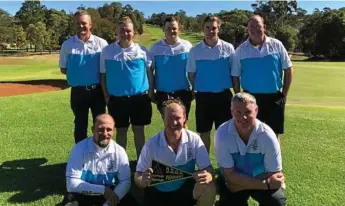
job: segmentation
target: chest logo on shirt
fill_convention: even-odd
[[[110,171],[114,170],[114,164],[111,160],[107,166],[107,170]]]
[[[251,145],[251,147],[253,151],[257,151],[258,149],[258,144],[257,140],[254,140]]]
[[[187,159],[189,159],[193,158],[193,152],[192,148],[187,148]]]

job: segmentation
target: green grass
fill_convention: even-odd
[[[285,192],[288,198],[288,205],[318,206],[343,205],[345,198],[345,161],[344,157],[345,133],[345,99],[343,82],[345,78],[345,63],[315,62],[294,62],[295,73],[286,111],[286,131],[282,139],[283,169],[286,176],[287,188]],[[0,97],[0,152],[0,205],[14,204],[23,205],[55,205],[61,201],[65,190],[64,170],[69,153],[74,144],[73,133],[73,118],[69,101],[70,89],[60,91],[28,95],[5,97]],[[54,79],[63,78],[57,66],[57,55],[31,58],[0,58],[0,80],[47,79]],[[154,111],[152,123],[146,130],[147,139],[164,127],[154,105]],[[145,27],[153,36],[140,36],[147,47],[162,36],[161,29],[157,28]],[[132,132],[129,132],[127,153],[132,161],[136,158]],[[195,131],[195,121],[193,117],[189,122],[189,128]],[[214,152],[211,146],[211,161],[216,167]],[[194,113],[194,103],[191,112],[192,118]],[[193,34],[189,34],[188,38],[192,38]],[[256,205],[252,200],[250,205]]]

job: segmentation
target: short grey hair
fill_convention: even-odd
[[[86,10],[79,10],[74,13],[74,17],[84,16],[85,15],[89,17],[90,21],[92,21],[91,16]]]
[[[254,96],[248,93],[244,92],[242,92],[235,94],[232,98],[231,103],[237,102],[241,103],[250,104],[250,103],[256,105],[256,100]]]

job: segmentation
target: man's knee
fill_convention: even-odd
[[[209,184],[202,184],[196,183],[194,186],[193,193],[193,197],[196,201],[197,199],[197,206],[212,206],[215,199],[216,193],[216,187],[215,182],[213,182]]]
[[[277,190],[271,190],[267,191],[267,190],[254,193],[256,194],[251,196],[262,205],[281,206],[285,206],[286,204],[286,198],[281,188]]]

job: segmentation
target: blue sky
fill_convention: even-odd
[[[144,12],[145,16],[151,15],[153,13],[158,13],[162,12],[169,13],[174,13],[181,9],[187,12],[187,16],[194,16],[203,12],[208,13],[215,13],[221,10],[245,9],[252,11],[251,4],[256,1],[220,1],[218,2],[210,1],[152,1],[120,1],[123,5],[130,4],[134,8],[140,11]],[[58,10],[62,10],[63,9],[68,12],[70,11],[75,12],[77,7],[82,4],[86,7],[92,7],[96,8],[114,1],[51,1],[43,0],[42,3],[44,5],[48,8],[54,8]],[[310,13],[316,8],[322,9],[325,7],[329,7],[332,9],[336,9],[341,7],[345,7],[345,1],[298,1],[298,6],[306,10]],[[19,10],[21,6],[23,1],[6,1],[0,0],[0,7],[8,12],[13,15]]]

